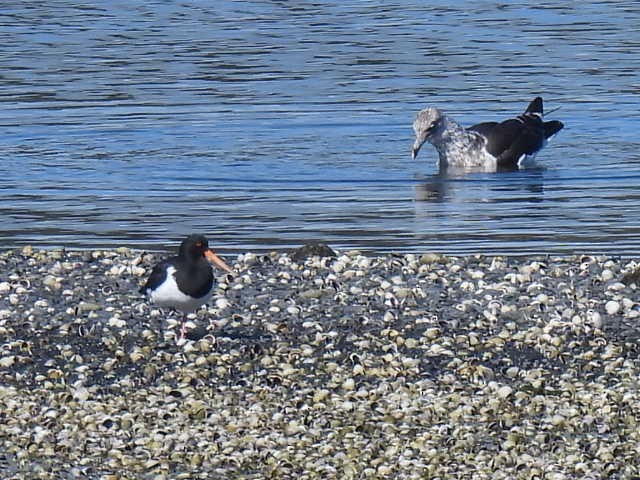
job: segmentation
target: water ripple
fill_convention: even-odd
[[[324,240],[337,247],[383,252],[436,250],[451,253],[560,253],[591,252],[624,255],[640,254],[640,167],[637,102],[640,43],[627,33],[636,30],[640,17],[638,2],[584,2],[573,4],[483,1],[472,5],[443,2],[394,1],[380,6],[363,2],[219,2],[215,5],[135,1],[81,6],[54,0],[46,2],[9,2],[1,11],[0,143],[3,159],[0,246],[4,248],[32,243],[44,246],[95,247],[127,245],[143,248],[165,248],[191,230],[209,233],[226,253],[291,247],[310,239]],[[410,160],[413,115],[427,104],[438,105],[463,124],[508,117],[519,112],[539,93],[567,127],[539,157],[539,169],[517,172],[447,176],[438,173],[435,152],[424,150],[418,163]]]

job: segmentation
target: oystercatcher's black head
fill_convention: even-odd
[[[203,235],[197,234],[193,234],[184,239],[179,248],[179,256],[190,262],[197,262],[203,257],[207,259],[212,264],[228,272],[232,271],[230,267],[212,251],[209,247],[207,238]]]
[[[208,241],[204,235],[192,234],[183,240],[179,248],[179,256],[183,258],[187,258],[191,260],[198,260],[199,258],[204,256],[204,252],[209,249]]]

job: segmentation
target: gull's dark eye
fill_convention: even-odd
[[[443,119],[439,118],[434,121],[431,124],[427,129],[427,133],[431,133],[441,125],[442,120]]]

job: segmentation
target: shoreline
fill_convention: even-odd
[[[369,248],[362,248],[345,246],[333,247],[337,255],[345,255],[358,254],[372,258],[391,255],[398,256],[415,255],[419,256],[425,253],[435,254],[450,257],[462,258],[467,257],[504,257],[518,259],[537,258],[562,258],[587,256],[611,259],[629,260],[640,259],[638,252],[612,254],[601,251],[577,250],[542,253],[538,251],[507,251],[492,250],[452,252],[448,250],[425,249],[413,250],[392,249],[386,250],[373,247]],[[68,252],[91,252],[98,251],[113,252],[124,251],[132,253],[169,256],[174,255],[180,242],[181,238],[177,238],[170,244],[148,248],[141,248],[124,245],[90,246],[78,247],[74,245],[69,247],[59,245],[37,246],[38,250],[50,252],[55,251]],[[322,242],[311,241],[307,242],[302,241],[288,246],[240,249],[212,243],[214,250],[222,256],[235,258],[246,253],[255,255],[290,254],[307,245],[315,245]],[[7,246],[0,246],[0,255],[12,252],[20,252],[24,248],[34,248],[32,243]]]
[[[639,475],[640,453],[640,325],[638,264],[630,259],[584,256],[447,256],[435,253],[370,256],[347,251],[332,258],[314,256],[294,261],[289,253],[222,255],[237,272],[235,276],[218,275],[219,287],[210,304],[194,316],[190,341],[180,347],[174,342],[178,317],[152,307],[136,290],[154,262],[164,254],[128,250],[41,250],[27,247],[0,252],[0,451],[2,478],[20,478],[27,473],[40,472],[36,478],[292,478],[408,478],[472,476],[476,478],[594,478]]]

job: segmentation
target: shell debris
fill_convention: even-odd
[[[210,304],[190,317],[191,335],[180,347],[174,341],[179,317],[149,305],[136,291],[156,256],[128,250],[81,252],[25,248],[0,253],[0,471],[2,478],[85,478],[89,479],[178,478],[564,478],[632,478],[640,475],[640,346],[637,263],[595,256],[514,258],[481,256],[455,257],[432,253],[371,257],[355,251],[323,255],[322,251],[238,255],[234,265],[237,274],[225,277]]]

